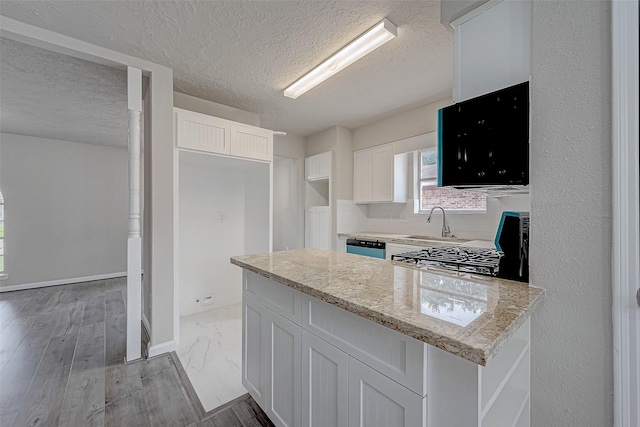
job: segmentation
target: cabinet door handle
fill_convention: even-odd
[[[636,301],[638,306],[640,307],[640,287],[637,291],[636,296]]]

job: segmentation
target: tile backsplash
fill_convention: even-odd
[[[442,227],[442,216],[438,210],[432,218],[431,224],[426,222],[427,214],[414,214],[414,206],[415,200],[410,200],[405,204],[382,204],[356,205],[352,200],[337,200],[337,233],[343,233],[365,231],[440,236]],[[447,212],[447,221],[451,231],[458,238],[494,240],[499,221],[503,211],[530,211],[530,200],[528,194],[499,198],[487,198],[487,213],[453,213]]]

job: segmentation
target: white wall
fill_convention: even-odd
[[[437,110],[453,103],[451,97],[447,97],[433,103],[406,111],[388,118],[357,128],[352,131],[352,145],[354,151],[431,132],[437,130]]]
[[[305,138],[294,134],[289,133],[288,135],[274,135],[274,155],[273,172],[274,176],[273,191],[273,251],[282,250],[287,248],[291,249],[304,247],[304,209],[305,195],[304,176]]]
[[[18,285],[106,274],[125,273],[128,224],[128,154],[127,149],[14,135],[2,133],[0,142],[2,146],[1,169],[2,190],[5,200],[5,263],[9,279],[0,283],[4,286]]]
[[[245,243],[244,252],[229,254],[234,255],[264,253],[270,251],[269,238],[269,234],[272,228],[270,222],[271,199],[272,165],[268,163],[247,161],[240,161],[245,174],[245,190],[244,194],[245,202],[245,215],[244,219],[245,231]]]
[[[180,152],[179,225],[180,316],[239,303],[241,299],[241,270],[229,263],[229,256],[244,253],[245,224],[245,182],[243,172],[216,168],[213,156]],[[210,306],[203,306],[195,301],[206,294],[214,295],[215,303]]]
[[[290,133],[286,135],[274,135],[274,149],[273,147],[274,156],[292,158],[305,158],[305,138],[294,134]]]
[[[300,165],[304,163],[302,159],[284,158],[275,158],[273,166],[273,251],[279,251],[300,248],[304,246],[304,240],[300,233],[300,222],[304,227],[304,214],[300,212],[300,187],[302,187],[304,178],[300,171]]]
[[[353,156],[352,131],[344,127],[338,126],[336,130],[337,143],[335,149],[335,164],[333,165],[334,175],[336,178],[336,184],[334,193],[336,199],[342,199],[349,200],[353,199]]]
[[[177,92],[173,92],[173,103],[175,107],[213,116],[254,126],[260,127],[260,119],[259,115],[235,108],[207,100]]]
[[[181,316],[240,303],[242,288],[242,270],[230,263],[230,256],[269,251],[269,164],[180,151],[179,174],[179,283]],[[205,295],[213,295],[215,304],[203,305],[198,302]]]
[[[317,154],[333,150],[337,143],[337,127],[332,127],[312,135],[306,138],[306,145],[305,156],[308,157]]]
[[[543,305],[533,314],[532,333],[532,426],[611,426],[613,422],[611,252],[611,51],[610,2],[534,1],[533,10],[531,106],[532,112],[531,141],[531,283],[547,290]]]

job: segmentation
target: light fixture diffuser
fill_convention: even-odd
[[[298,97],[322,82],[397,36],[397,27],[386,18],[354,40],[317,66],[284,90],[284,95],[294,99]]]

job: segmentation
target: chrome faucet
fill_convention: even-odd
[[[442,212],[443,220],[442,233],[442,237],[452,237],[449,227],[447,226],[446,219],[446,214],[444,209],[440,206],[433,206],[431,210],[427,219],[427,222],[430,223],[433,212],[436,209],[440,209]]]

